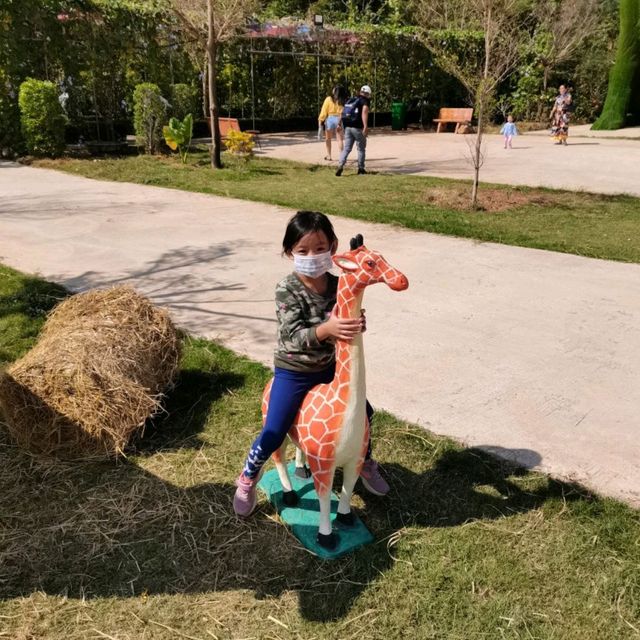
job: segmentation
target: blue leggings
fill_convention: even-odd
[[[303,372],[293,371],[276,367],[270,394],[268,411],[264,425],[260,433],[252,445],[246,460],[243,472],[245,476],[252,479],[256,477],[265,463],[270,457],[282,444],[308,391],[318,384],[329,383],[333,380],[335,372],[335,364],[319,372]],[[371,406],[367,400],[366,407],[367,416],[371,425],[374,412]],[[369,440],[366,459],[371,458],[371,441]]]

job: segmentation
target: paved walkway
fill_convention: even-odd
[[[640,265],[609,262],[556,253],[484,243],[335,218],[336,229],[343,242],[357,231],[409,277],[410,289],[398,294],[381,285],[369,288],[364,299],[370,326],[366,338],[369,395],[374,405],[434,431],[489,449],[564,478],[571,478],[640,506]],[[269,365],[274,341],[273,286],[291,267],[279,254],[279,243],[290,211],[271,206],[198,194],[135,185],[101,182],[50,171],[0,162],[0,261],[27,272],[35,272],[77,290],[128,282],[171,310],[179,323],[196,333],[216,339],[237,351]]]
[[[546,132],[526,133],[515,138],[513,150],[504,150],[502,137],[498,135],[485,135],[484,152],[485,158],[481,173],[481,181],[508,184],[537,186],[611,194],[626,193],[640,196],[640,128],[621,130],[638,139],[614,139],[597,135],[584,126],[572,128],[568,147],[555,146]],[[472,179],[469,145],[474,140],[474,136],[445,133],[438,134],[419,131],[373,133],[368,140],[367,170],[453,178]],[[331,164],[323,161],[325,145],[313,135],[305,133],[262,135],[259,153],[274,157],[313,163]],[[350,155],[351,162],[355,163],[356,149]],[[337,147],[334,148],[334,161],[338,158]]]

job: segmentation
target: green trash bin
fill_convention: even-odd
[[[391,111],[392,119],[392,130],[402,130],[407,128],[406,122],[407,108],[406,103],[400,102],[393,102]]]

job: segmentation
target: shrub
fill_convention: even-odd
[[[159,87],[152,83],[141,83],[136,86],[133,96],[134,106],[134,127],[139,145],[144,147],[145,153],[152,154],[157,152],[162,139],[162,128],[166,120],[167,102],[162,96]]]
[[[60,156],[64,150],[65,144],[64,140],[66,117],[59,101],[56,86],[52,82],[36,80],[29,78],[22,83],[19,92],[19,101],[21,128],[28,152],[37,156]]]
[[[225,142],[226,149],[235,155],[241,156],[248,161],[253,155],[253,151],[255,143],[252,133],[242,132],[231,130],[227,135]]]
[[[163,127],[163,133],[166,144],[173,150],[178,150],[183,164],[187,163],[186,162],[193,131],[193,116],[189,113],[184,118],[182,122],[176,118],[172,117],[169,122],[168,126]]]
[[[199,93],[197,88],[191,85],[180,83],[171,85],[171,112],[174,117],[183,121],[187,114],[192,113],[197,113],[200,111],[199,106]]]

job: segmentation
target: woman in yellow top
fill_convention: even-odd
[[[346,89],[340,85],[336,85],[333,89],[331,95],[326,98],[322,106],[318,119],[319,125],[323,127],[325,134],[326,153],[325,160],[332,160],[331,153],[331,141],[334,136],[334,132],[337,137],[340,153],[343,149],[344,133],[341,122],[341,118],[343,107],[348,96]]]

